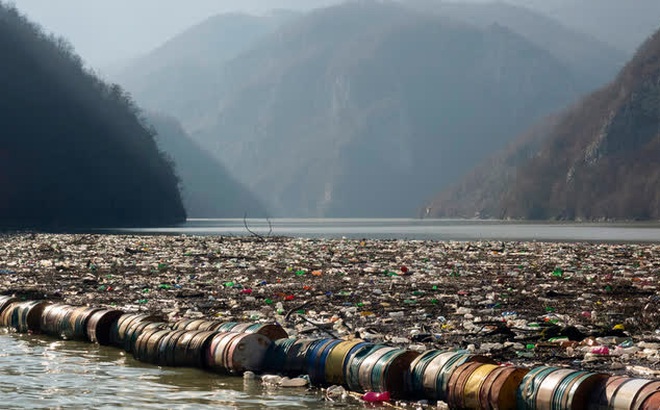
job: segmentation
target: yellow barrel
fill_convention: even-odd
[[[340,342],[331,349],[326,359],[325,372],[325,379],[327,383],[340,385],[345,383],[344,363],[351,349],[364,342],[363,340],[357,339]]]
[[[463,392],[463,403],[464,407],[470,409],[482,407],[479,397],[480,397],[479,393],[488,375],[499,367],[499,366],[492,364],[481,364],[470,374],[466,381]]]

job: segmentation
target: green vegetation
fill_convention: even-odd
[[[119,86],[105,84],[84,68],[80,59],[65,41],[45,35],[39,28],[25,19],[13,8],[0,3],[0,53],[3,63],[0,73],[0,190],[0,229],[19,228],[62,229],[68,228],[171,224],[186,219],[178,188],[178,181],[170,161],[158,151],[151,132],[143,125],[138,110],[129,97]]]

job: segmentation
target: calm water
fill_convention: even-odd
[[[107,409],[121,407],[137,408],[210,409],[259,409],[274,408],[327,409],[332,408],[333,403],[323,401],[320,393],[303,389],[278,389],[266,388],[256,381],[245,381],[239,377],[226,377],[195,369],[161,368],[140,363],[119,349],[90,344],[23,335],[0,334],[0,408],[26,408]],[[353,404],[341,406],[348,409],[364,407]]]
[[[272,228],[272,235],[303,237],[332,237],[388,239],[472,240],[510,240],[624,242],[660,242],[660,223],[588,223],[527,223],[495,221],[463,220],[382,219],[270,219],[270,224],[264,219],[247,219],[247,224],[250,230],[260,235],[267,235]],[[184,224],[172,227],[137,229],[111,230],[121,233],[185,234],[196,235],[231,235],[236,236],[249,235],[243,219],[190,219]]]

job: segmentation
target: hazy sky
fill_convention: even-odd
[[[231,11],[262,12],[276,8],[292,8],[301,9],[336,3],[340,0],[14,0],[5,2],[12,3],[33,21],[38,23],[48,31],[68,39],[86,62],[97,69],[115,65],[150,50],[176,34],[214,14]]]

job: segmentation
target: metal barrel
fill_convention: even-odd
[[[523,378],[529,371],[528,369],[520,368],[512,366],[500,366],[487,375],[484,380],[479,392],[479,399],[480,407],[485,409],[502,410],[513,409],[516,405],[516,394]]]
[[[251,371],[260,372],[264,370],[266,354],[272,350],[272,341],[264,335],[232,332],[230,333],[217,333],[213,335],[208,346],[207,366],[210,368],[217,371],[235,374],[240,374],[246,371]]]
[[[229,332],[240,323],[236,322],[224,322],[226,323],[222,323],[218,328],[217,331],[222,332]]]
[[[39,334],[41,326],[41,318],[45,308],[51,303],[42,301],[29,301],[27,302],[23,302],[13,303],[6,308],[5,322],[6,322],[5,326],[15,329],[19,333],[26,333],[30,332]]]
[[[103,310],[99,308],[89,307],[76,307],[69,315],[68,325],[63,333],[63,338],[72,340],[89,341],[87,326],[91,317],[97,312]]]
[[[125,313],[116,320],[118,321],[111,323],[110,334],[111,344],[117,347],[125,349],[130,340],[127,340],[128,332],[129,328],[133,325],[142,322],[156,322],[162,320],[161,317],[145,314]]]
[[[134,358],[142,362],[153,364],[157,364],[158,356],[158,346],[163,337],[164,337],[171,332],[171,330],[152,327],[141,332],[137,337],[133,346],[132,351]]]
[[[411,373],[409,385],[407,389],[408,394],[413,398],[423,398],[424,396],[423,378],[427,367],[432,360],[437,356],[446,352],[439,350],[428,350],[419,355],[412,362],[410,366],[410,373]]]
[[[364,388],[366,390],[380,392],[389,392],[393,398],[400,398],[406,396],[407,388],[410,384],[410,365],[420,354],[414,351],[402,349],[396,349],[385,354],[376,362],[371,373],[369,386]]]
[[[186,332],[176,339],[174,359],[172,366],[204,368],[206,361],[206,352],[211,340],[217,333],[213,331],[206,331],[195,330]]]
[[[45,307],[40,318],[40,325],[41,331],[45,334],[58,337],[62,336],[63,329],[68,316],[74,308],[72,306],[63,304],[52,304]]]
[[[640,397],[639,405],[638,410],[655,410],[660,409],[660,391],[655,391],[649,393],[643,397]]]
[[[446,392],[447,403],[449,404],[450,408],[463,409],[464,395],[466,384],[471,375],[475,370],[484,364],[477,362],[465,362],[455,368],[448,378],[448,386]]]
[[[339,339],[323,339],[308,351],[306,360],[307,374],[308,374],[312,385],[326,385],[325,372],[326,362],[328,355],[332,348],[342,341]]]
[[[633,407],[637,409],[644,409],[644,403],[647,402],[646,406],[648,409],[653,400],[658,406],[652,408],[656,409],[660,409],[660,381],[655,381],[643,387],[640,391]],[[649,399],[655,394],[656,398],[654,400]]]
[[[447,397],[449,389],[449,380],[454,371],[462,364],[469,362],[488,364],[494,364],[495,362],[490,358],[484,356],[474,355],[462,353],[463,354],[457,354],[449,358],[438,371],[435,386],[436,399],[441,400],[447,400]]]
[[[566,408],[576,410],[585,410],[592,404],[589,400],[592,393],[602,381],[607,379],[608,375],[600,373],[593,373],[582,371],[576,373],[564,380],[555,393],[553,401],[555,408]]]
[[[539,389],[545,378],[551,373],[562,369],[555,367],[550,367],[542,366],[533,369],[525,375],[519,387],[517,394],[517,408],[521,410],[536,410],[536,399],[539,392]]]
[[[287,349],[283,372],[286,374],[296,376],[305,373],[307,369],[306,364],[306,358],[309,348],[314,346],[318,341],[320,339],[298,339]]]
[[[500,367],[494,364],[482,364],[472,372],[466,381],[463,391],[463,397],[462,401],[465,408],[481,408],[482,404],[480,401],[480,392],[488,375]]]
[[[286,363],[288,348],[295,343],[296,339],[290,338],[280,339],[272,342],[266,358],[265,366],[265,370],[278,373],[283,371]]]
[[[18,308],[21,302],[10,302],[3,310],[0,314],[0,326],[10,328],[14,328],[13,324],[14,320],[14,316],[18,317]]]
[[[364,392],[371,391],[375,391],[379,389],[373,386],[372,377],[373,372],[379,362],[384,358],[389,357],[388,355],[399,351],[400,349],[392,347],[387,347],[374,352],[364,359],[360,365],[358,371],[359,388]]]
[[[342,341],[331,348],[327,355],[325,371],[325,379],[328,384],[344,384],[345,382],[344,364],[349,353],[354,348],[363,344],[365,342],[359,339],[347,341]]]
[[[181,335],[188,331],[180,329],[178,330],[172,330],[160,340],[157,347],[156,364],[163,366],[174,366],[175,360],[175,348],[177,340]]]
[[[2,312],[11,304],[15,302],[19,302],[20,301],[16,298],[11,296],[0,296],[0,317],[2,317]]]
[[[208,331],[213,331],[217,332],[219,327],[223,324],[221,323],[223,322],[217,321],[208,320],[203,323],[199,325],[197,330]]]
[[[590,397],[591,409],[596,410],[609,410],[609,405],[616,390],[620,385],[630,379],[630,377],[624,376],[614,376],[602,380],[594,389]]]
[[[135,346],[137,339],[141,333],[147,330],[154,329],[163,329],[167,324],[163,322],[156,322],[148,320],[138,320],[133,322],[126,328],[124,343],[123,347],[126,352],[131,353],[134,351]]]
[[[86,330],[87,338],[90,342],[99,344],[100,345],[109,345],[111,342],[111,330],[118,320],[123,314],[123,312],[119,310],[109,309],[102,309],[92,313],[87,323]]]
[[[347,357],[345,365],[345,383],[349,389],[353,391],[364,392],[362,384],[365,379],[370,378],[370,372],[373,368],[375,361],[387,352],[396,348],[390,347],[382,345],[365,344],[351,352]],[[362,376],[360,370],[366,362]]]
[[[172,329],[175,330],[188,330],[187,328],[189,324],[196,322],[199,319],[182,319],[184,320],[179,320],[173,323],[172,325]]]
[[[245,329],[245,332],[248,333],[261,334],[274,341],[279,339],[288,338],[289,336],[285,329],[281,326],[276,324],[253,324]]]
[[[430,399],[439,400],[437,399],[446,400],[446,394],[437,391],[437,382],[443,366],[451,359],[458,356],[465,356],[466,352],[449,351],[445,352],[440,352],[439,354],[435,354],[425,366],[425,370],[422,374],[422,386],[423,396]]]
[[[652,380],[633,378],[629,378],[620,384],[614,391],[609,402],[609,408],[616,409],[625,409],[636,410],[635,404],[641,396],[641,392],[646,388],[653,385],[654,381]]]

